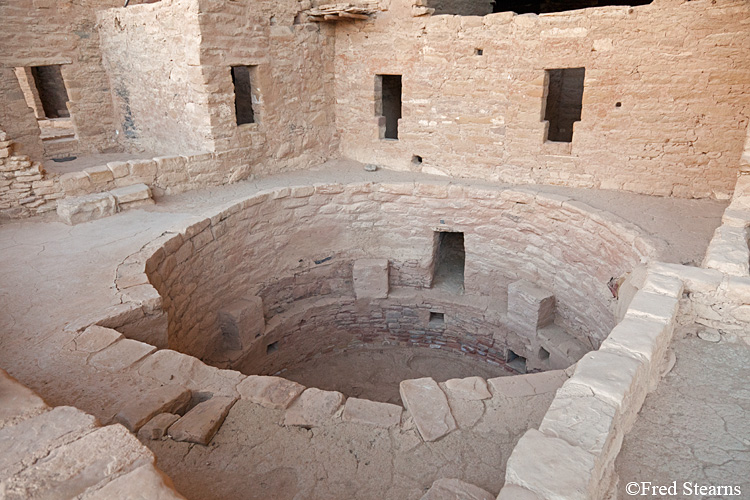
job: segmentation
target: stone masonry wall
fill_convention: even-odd
[[[163,297],[163,306],[169,316],[169,347],[200,357],[212,353],[218,338],[217,311],[238,299],[262,295],[267,323],[271,323],[275,315],[309,292],[312,281],[305,276],[324,263],[345,262],[361,258],[388,258],[392,264],[391,287],[427,288],[430,284],[435,227],[442,227],[466,233],[465,297],[489,297],[503,308],[506,284],[522,278],[550,290],[557,298],[557,322],[568,331],[596,348],[614,324],[614,302],[606,284],[611,277],[626,273],[654,252],[653,247],[639,236],[637,230],[622,221],[567,198],[516,190],[488,190],[457,186],[425,184],[360,184],[303,186],[261,193],[230,207],[213,217],[195,223],[170,239],[146,264],[150,280]],[[324,286],[315,290],[316,297],[335,301],[352,296],[347,287]],[[262,290],[276,290],[288,298],[284,301],[267,293],[264,297]],[[280,280],[295,277],[290,287],[272,287]]]
[[[156,3],[117,8],[99,12],[98,25],[101,41],[104,64],[110,77],[119,125],[126,141],[136,149],[164,153],[185,153],[190,151],[211,150],[213,145],[208,127],[207,96],[202,90],[203,74],[199,59],[199,45],[201,36],[198,24],[198,2],[194,0],[164,0]]]
[[[107,152],[119,150],[107,75],[102,64],[98,33],[95,27],[95,9],[121,4],[121,0],[109,0],[105,2],[58,0],[19,0],[0,4],[0,48],[0,80],[4,80],[6,73],[11,74],[14,67],[23,67],[60,64],[63,77],[70,101],[68,105],[78,141],[78,150],[82,153]],[[33,110],[27,107],[7,109],[0,103],[0,124],[19,144],[19,151],[31,155],[34,160],[41,159],[42,150],[33,137],[39,133],[25,123],[35,123]],[[3,92],[1,101],[5,101],[9,97]],[[16,121],[25,124],[17,128]]]
[[[639,7],[615,6],[541,15],[490,14],[484,17],[422,16],[412,0],[392,1],[388,11],[377,14],[374,21],[337,24],[336,29],[336,113],[342,155],[365,162],[462,177],[474,177],[513,183],[540,183],[622,190],[647,194],[727,199],[732,192],[747,125],[750,87],[750,54],[742,48],[750,45],[750,32],[745,28],[750,6],[745,0],[718,0],[710,5],[700,1],[661,0]],[[581,122],[576,123],[572,143],[544,143],[546,123],[542,122],[545,68],[586,68]],[[379,139],[374,77],[379,74],[403,74],[403,104],[398,141]]]

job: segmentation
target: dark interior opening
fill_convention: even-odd
[[[510,367],[515,371],[519,373],[526,373],[527,370],[526,365],[526,358],[518,355],[512,350],[508,349],[506,356],[506,364]]]
[[[550,355],[549,351],[547,351],[544,347],[540,347],[539,352],[538,354],[541,361],[545,361],[549,359]]]
[[[253,107],[252,90],[252,71],[254,67],[248,66],[233,66],[231,69],[232,81],[234,86],[235,96],[235,108],[237,125],[255,123],[255,111]]]
[[[430,312],[430,313],[428,326],[433,328],[440,327],[444,326],[444,313],[436,312]]]
[[[42,66],[32,67],[31,71],[36,89],[37,89],[44,113],[46,118],[66,118],[71,116],[67,108],[68,96],[61,72],[60,65],[51,65],[49,66]]]
[[[390,139],[398,139],[398,122],[402,115],[402,79],[401,75],[380,75],[381,83],[381,104],[382,114],[385,118],[385,127],[381,138]]]
[[[440,288],[455,293],[463,293],[464,289],[465,250],[464,243],[464,233],[460,232],[436,232],[436,240],[434,260],[433,288]]]
[[[416,165],[420,165],[423,163],[423,159],[421,156],[417,155],[413,155],[412,158],[412,164]]]
[[[563,69],[552,69],[546,70],[547,76],[547,94],[545,106],[544,119],[550,123],[546,140],[556,142],[572,142],[573,132],[573,124],[581,119],[582,100],[585,72],[585,68],[567,68]]]
[[[518,14],[532,13],[537,14],[574,10],[593,7],[608,6],[637,6],[650,4],[654,0],[495,0],[492,12],[499,12],[512,11]]]
[[[278,351],[279,347],[278,345],[278,341],[267,345],[266,352],[266,354],[270,354],[275,352]]]

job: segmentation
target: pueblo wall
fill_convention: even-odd
[[[425,12],[408,0],[390,3],[390,9],[368,22],[336,24],[336,111],[343,155],[365,162],[461,177],[474,177],[513,183],[539,183],[620,190],[665,196],[727,199],[733,190],[747,123],[750,86],[750,55],[742,48],[750,45],[746,21],[750,13],[750,5],[743,0],[718,0],[714,3],[661,0],[639,7],[616,6],[540,15],[493,14],[481,17],[415,15]],[[586,67],[581,121],[575,124],[572,144],[545,143],[545,124],[542,120],[545,96],[545,69]],[[398,141],[379,140],[375,82],[377,74],[401,74],[403,82],[403,105]],[[412,162],[413,156],[421,156],[422,163]]]

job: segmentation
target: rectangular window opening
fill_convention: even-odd
[[[249,124],[257,122],[257,115],[253,100],[252,84],[255,79],[256,66],[232,66],[231,71],[232,81],[234,86],[235,98],[235,112],[237,125]]]
[[[398,140],[398,126],[399,120],[402,116],[402,75],[378,75],[378,82],[380,87],[379,106],[379,115],[383,117],[380,128],[380,138]]]
[[[67,91],[63,79],[60,65],[50,65],[48,66],[38,66],[30,68],[30,74],[42,108],[44,118],[50,119],[63,118],[69,118],[70,114],[66,104],[69,100]]]
[[[582,101],[585,72],[585,68],[566,68],[564,69],[552,69],[546,70],[546,96],[544,104],[544,115],[543,120],[549,122],[546,141],[557,142],[572,142],[573,132],[573,124],[581,119]]]
[[[445,232],[435,231],[435,238],[433,288],[440,288],[453,293],[463,293],[464,289],[464,279],[465,257],[464,236],[464,232]]]

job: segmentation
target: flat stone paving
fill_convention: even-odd
[[[112,286],[116,264],[171,227],[228,202],[271,187],[328,182],[448,180],[406,172],[364,172],[360,163],[337,161],[315,169],[157,199],[157,206],[128,211],[103,219],[70,227],[49,215],[42,218],[0,224],[0,250],[4,256],[0,268],[0,366],[54,405],[73,405],[109,424],[125,402],[141,396],[152,389],[133,369],[114,373],[86,364],[90,352],[63,348],[71,342],[71,334],[62,330],[66,323],[119,303]],[[147,443],[157,453],[160,465],[191,498],[229,498],[238,493],[244,498],[290,498],[300,493],[299,498],[419,498],[438,477],[458,477],[495,493],[500,489],[507,454],[525,428],[537,426],[551,399],[551,393],[519,399],[521,407],[486,408],[487,414],[457,416],[459,430],[428,446],[421,446],[415,430],[394,441],[391,430],[372,428],[351,437],[340,429],[358,424],[336,424],[336,431],[278,427],[279,412],[241,401],[232,407],[222,427],[209,447],[170,441],[154,441]],[[566,190],[565,195],[580,194],[581,200],[625,217],[667,241],[661,259],[676,262],[702,255],[726,203],[686,200],[665,200],[621,193]],[[382,491],[383,485],[395,484],[386,494],[369,496],[369,492]],[[504,419],[501,427],[488,430],[481,426]],[[461,426],[475,423],[473,440]],[[366,460],[375,449],[380,450],[378,459]],[[695,431],[712,432],[709,428],[699,425]],[[683,232],[691,235],[683,247]],[[371,440],[376,431],[383,437]],[[206,477],[216,477],[209,486]],[[557,189],[537,187],[547,192]]]

